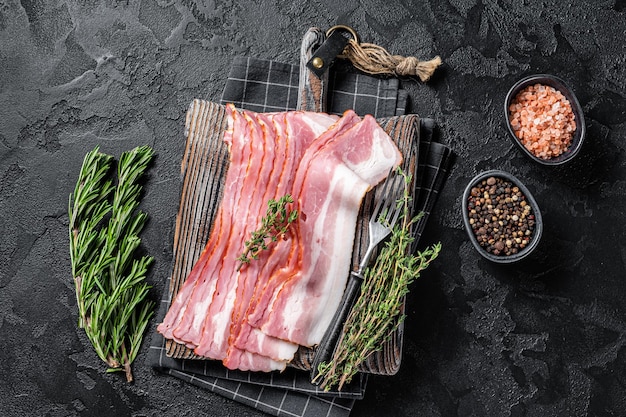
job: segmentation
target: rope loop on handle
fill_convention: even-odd
[[[417,58],[412,56],[406,57],[399,55],[392,55],[385,49],[379,45],[368,43],[361,43],[355,30],[345,25],[337,25],[330,28],[326,33],[327,37],[336,30],[343,30],[348,32],[351,36],[340,57],[349,59],[356,68],[366,73],[373,74],[381,74],[392,75],[402,77],[417,77],[423,82],[428,81],[437,68],[441,65],[442,61],[440,57],[436,56],[432,59],[426,61],[422,61]]]

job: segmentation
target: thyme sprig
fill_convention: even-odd
[[[373,353],[381,349],[405,318],[402,312],[403,298],[409,291],[409,287],[438,255],[442,245],[438,243],[416,254],[410,253],[411,244],[414,240],[410,232],[412,224],[418,220],[420,216],[410,217],[410,200],[409,190],[410,176],[400,172],[405,178],[404,194],[398,203],[402,205],[403,212],[397,225],[393,227],[391,235],[381,249],[373,265],[366,269],[360,295],[355,303],[344,325],[342,336],[330,361],[321,363],[318,368],[319,372],[314,382],[319,382],[321,387],[327,391],[337,385],[339,390],[357,374],[359,366]]]
[[[268,207],[265,216],[262,218],[260,227],[252,233],[250,238],[245,243],[245,250],[237,259],[240,263],[238,270],[244,265],[249,263],[253,260],[257,259],[260,252],[268,249],[269,242],[275,242],[286,234],[290,226],[298,217],[298,210],[288,208],[288,204],[295,202],[289,193],[277,200],[270,199],[267,204]]]
[[[130,365],[136,357],[148,322],[153,313],[154,303],[146,299],[150,288],[144,280],[153,258],[148,256],[136,257],[136,253],[141,241],[138,236],[147,219],[147,214],[137,209],[142,188],[138,182],[144,173],[153,156],[153,150],[146,145],[123,153],[117,166],[117,185],[110,178],[114,157],[100,152],[98,146],[85,156],[74,192],[70,195],[68,212],[71,267],[74,281],[79,315],[78,326],[84,329],[97,354],[109,367],[108,372],[124,371],[129,382],[133,379]]]

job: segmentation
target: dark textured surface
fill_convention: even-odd
[[[309,26],[353,25],[365,41],[377,43],[396,53],[427,58],[439,53],[445,64],[428,84],[403,83],[412,95],[412,111],[438,120],[437,137],[456,151],[457,161],[422,240],[424,245],[441,239],[444,253],[415,286],[409,298],[404,360],[398,376],[372,378],[365,399],[356,405],[353,416],[626,416],[626,247],[624,243],[626,192],[626,3],[622,0],[595,2],[458,0],[444,1],[251,1],[128,1],[0,0],[0,257],[0,415],[207,416],[261,416],[259,412],[153,372],[144,364],[145,348],[134,367],[136,382],[128,386],[119,374],[107,374],[76,322],[76,308],[69,266],[67,236],[67,201],[85,153],[97,144],[113,155],[141,144],[152,144],[158,156],[148,178],[143,206],[152,218],[143,235],[145,250],[157,258],[149,278],[154,287],[151,297],[158,299],[171,266],[173,227],[178,201],[183,115],[192,98],[218,100],[233,56],[241,54],[290,62],[297,61],[301,36]],[[544,239],[534,259],[514,267],[490,264],[475,253],[461,225],[460,198],[466,182],[478,172],[491,168],[504,169],[524,180],[541,206],[545,224]],[[569,165],[551,170],[531,163],[506,139],[501,104],[510,85],[525,74],[548,72],[565,79],[574,89],[587,117],[588,137],[579,157]]]

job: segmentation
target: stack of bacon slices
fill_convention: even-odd
[[[340,117],[321,113],[294,111],[275,113],[257,113],[239,110],[227,105],[228,127],[223,139],[229,146],[230,163],[225,178],[222,200],[204,250],[175,297],[158,331],[165,337],[187,346],[200,356],[220,360],[230,369],[265,371],[284,369],[300,345],[310,347],[319,343],[340,302],[349,272],[358,212],[365,193],[384,179],[391,169],[399,165],[402,157],[396,145],[371,116],[360,117],[350,110]],[[260,225],[270,199],[277,200],[288,194],[294,199],[293,207],[299,214],[283,238],[269,244],[269,248],[259,253],[258,258],[241,267],[238,257],[245,251],[245,242]]]

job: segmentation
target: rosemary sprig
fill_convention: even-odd
[[[288,193],[286,195],[277,200],[271,199],[267,202],[268,207],[265,215],[262,219],[260,228],[251,233],[250,239],[245,242],[245,250],[237,259],[240,263],[238,270],[244,265],[249,263],[253,260],[258,259],[258,254],[262,251],[268,249],[268,244],[276,241],[287,233],[289,226],[298,218],[298,211],[295,209],[290,209],[286,206],[294,202],[293,198]]]
[[[326,391],[337,385],[339,390],[357,374],[359,365],[365,361],[375,351],[380,350],[405,317],[402,313],[403,297],[409,292],[408,287],[438,255],[442,245],[438,243],[417,254],[409,253],[413,238],[410,232],[412,224],[418,220],[419,216],[411,218],[409,213],[410,199],[408,188],[410,177],[401,172],[405,179],[405,187],[403,196],[399,203],[403,205],[403,211],[399,223],[392,229],[392,233],[380,251],[373,266],[367,268],[361,288],[361,295],[355,303],[344,325],[342,336],[330,362],[320,364],[315,382],[320,381],[320,386]]]
[[[144,331],[153,312],[154,303],[146,299],[150,288],[145,281],[145,275],[154,258],[146,256],[136,258],[135,253],[141,241],[138,236],[148,216],[137,208],[142,187],[138,182],[153,157],[153,150],[146,145],[123,153],[117,166],[117,185],[109,178],[114,157],[100,152],[98,146],[85,156],[74,193],[70,195],[68,212],[71,267],[75,285],[79,317],[78,326],[84,329],[97,354],[109,367],[108,372],[124,371],[129,382],[133,379],[130,366],[138,354]]]

